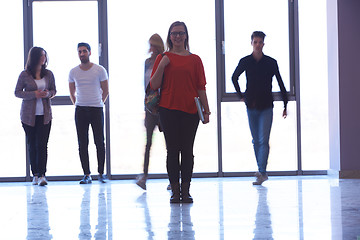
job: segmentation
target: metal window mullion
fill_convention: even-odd
[[[300,83],[299,60],[299,30],[298,7],[298,0],[289,0],[289,37],[290,45],[289,43],[290,49],[290,67],[291,79],[290,84],[291,88],[290,93],[295,95],[296,105],[296,112],[297,142],[297,166],[298,174],[302,176],[302,158],[301,135],[301,116],[300,93]]]
[[[221,105],[222,99],[225,94],[225,57],[223,49],[224,41],[225,41],[224,36],[224,0],[215,0],[215,13],[216,47],[216,57],[217,87],[217,127],[218,149],[218,176],[221,177],[223,176],[222,151],[222,132],[221,125],[222,127],[221,114]]]
[[[32,0],[23,0],[23,30],[24,50],[24,66],[25,66],[27,59],[29,50],[30,50],[33,45],[33,28],[32,7]],[[26,160],[25,181],[29,181],[31,180],[30,173],[30,161],[28,153],[28,148],[25,140],[26,155],[25,158]]]
[[[108,48],[108,33],[107,10],[107,0],[98,0],[98,24],[99,46],[99,64],[103,66],[109,74]],[[105,138],[106,144],[105,142],[106,148],[106,173],[111,180],[111,170],[110,137],[110,97],[109,95],[105,104]]]

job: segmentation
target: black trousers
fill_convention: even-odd
[[[99,175],[104,173],[105,155],[104,130],[104,116],[102,107],[89,107],[77,106],[75,112],[75,119],[78,141],[79,149],[79,153],[80,159],[84,174],[86,175],[90,174],[89,157],[88,148],[89,142],[89,138],[88,134],[89,130],[89,126],[91,125],[93,133],[94,140],[96,147],[97,152],[98,170]]]
[[[26,135],[26,139],[27,149],[30,160],[31,169],[33,176],[45,176],[47,161],[47,147],[51,126],[51,120],[48,124],[44,124],[44,115],[37,115],[36,118],[34,127],[22,123],[22,125]]]
[[[166,109],[167,108],[159,108],[160,119],[160,123],[164,133],[167,150],[167,170],[170,183],[178,183],[181,175],[182,182],[191,182],[194,162],[193,147],[196,133],[199,123],[199,118],[197,113],[191,114],[182,111]],[[180,159],[180,153],[181,155],[181,162]]]

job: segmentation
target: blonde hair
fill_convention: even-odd
[[[159,52],[159,53],[163,53],[165,49],[164,48],[164,43],[162,39],[159,34],[156,33],[152,35],[149,40],[149,44],[153,45]],[[150,48],[149,51],[150,53]]]

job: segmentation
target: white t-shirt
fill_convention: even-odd
[[[102,100],[102,91],[100,83],[102,81],[108,80],[108,76],[105,68],[97,64],[93,64],[93,65],[90,69],[85,71],[81,69],[79,65],[71,70],[69,74],[69,82],[75,82],[76,94],[76,100],[75,105],[78,106],[103,107],[104,104]]]
[[[36,104],[36,110],[35,115],[44,115],[44,109],[43,105],[42,98],[38,98]],[[38,88],[38,90],[43,91],[45,89],[46,85],[45,79],[43,78],[39,80],[35,80],[35,82]]]

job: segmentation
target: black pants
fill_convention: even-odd
[[[152,140],[153,132],[157,124],[159,127],[159,116],[157,115],[152,114],[147,111],[145,111],[146,115],[145,116],[145,123],[147,140],[146,143],[144,158],[144,164],[143,169],[144,175],[147,175],[148,173],[149,162],[151,145],[152,145]]]
[[[194,163],[193,148],[196,133],[199,123],[199,119],[198,114],[191,114],[176,110],[172,110],[164,108],[159,109],[161,127],[163,130],[165,138],[167,150],[167,170],[170,183],[178,183],[181,175],[182,182],[190,182],[192,177],[193,167]],[[181,162],[179,162],[181,153]]]
[[[84,174],[86,175],[90,174],[89,157],[88,151],[89,139],[88,133],[89,129],[89,125],[91,125],[92,129],[97,152],[98,170],[99,174],[104,174],[105,154],[104,131],[104,116],[102,107],[89,107],[77,106],[75,112],[75,120],[77,132],[79,149],[79,154]]]
[[[37,115],[36,118],[34,127],[22,123],[22,125],[26,135],[26,139],[27,149],[30,160],[31,169],[33,176],[45,176],[47,161],[47,147],[51,126],[51,120],[49,124],[44,124],[44,115]]]

